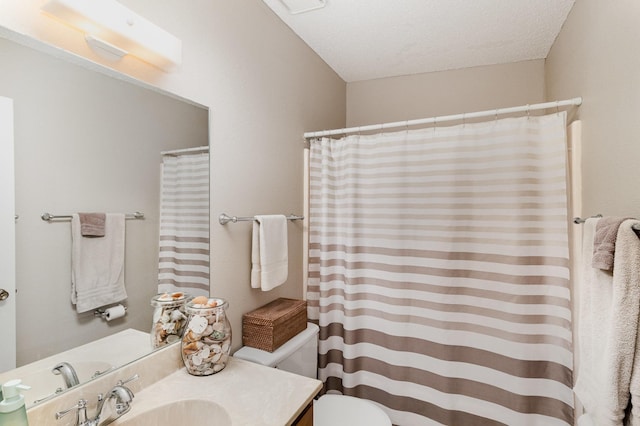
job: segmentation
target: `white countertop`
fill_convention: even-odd
[[[111,424],[125,426],[156,426],[160,424],[215,424],[221,426],[281,426],[290,425],[321,389],[322,381],[230,357],[224,370],[209,376],[192,376],[187,373],[180,357],[180,344],[175,344],[156,351],[150,355],[64,393],[50,400],[34,406],[27,411],[30,425],[42,425],[69,426],[75,424],[75,417],[72,413],[57,421],[54,416],[56,411],[65,410],[77,403],[79,397],[89,401],[88,414],[94,416],[98,393],[105,393],[115,385],[118,380],[124,380],[138,373],[139,379],[127,384],[135,394],[131,410]],[[221,409],[209,409],[222,406],[223,411],[220,416]],[[184,412],[191,413],[182,418]],[[178,421],[167,423],[178,417]]]
[[[230,357],[228,365],[221,372],[208,376],[191,376],[183,368],[136,393],[131,411],[112,424],[131,424],[132,417],[172,402],[187,400],[212,401],[225,409],[230,418],[233,426],[254,426],[263,425],[284,426],[292,423],[320,390],[323,385],[320,381]],[[206,424],[221,424],[214,421]]]

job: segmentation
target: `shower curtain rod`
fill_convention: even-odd
[[[335,135],[353,133],[358,133],[363,131],[384,130],[392,128],[404,127],[428,124],[435,124],[448,121],[462,120],[476,118],[495,116],[512,113],[527,112],[551,108],[558,108],[568,106],[578,106],[582,104],[582,97],[578,97],[567,100],[556,101],[527,105],[474,112],[412,120],[354,127],[330,130],[310,132],[304,132],[304,138],[307,139]]]

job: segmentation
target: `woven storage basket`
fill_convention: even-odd
[[[279,347],[295,335],[306,329],[307,323],[307,307],[306,301],[293,299],[279,298],[253,311],[244,314],[242,320],[242,335],[243,345],[271,352],[275,351]]]

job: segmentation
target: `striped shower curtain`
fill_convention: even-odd
[[[308,292],[309,316],[320,324],[319,377],[325,384],[325,390],[365,398],[381,404],[396,425],[441,425],[464,426],[493,425],[573,425],[571,309],[570,305],[565,167],[566,157],[565,113],[538,117],[508,118],[484,123],[313,141],[310,156],[310,227]]]
[[[178,291],[186,292],[193,296],[202,295],[209,296],[209,275],[210,271],[209,244],[209,153],[198,154],[163,155],[162,163],[160,221],[160,244],[158,286],[158,293]]]

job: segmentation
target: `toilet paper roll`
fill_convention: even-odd
[[[119,318],[123,317],[126,313],[126,310],[124,306],[120,304],[117,305],[112,307],[105,310],[104,317],[107,321],[110,321]]]

